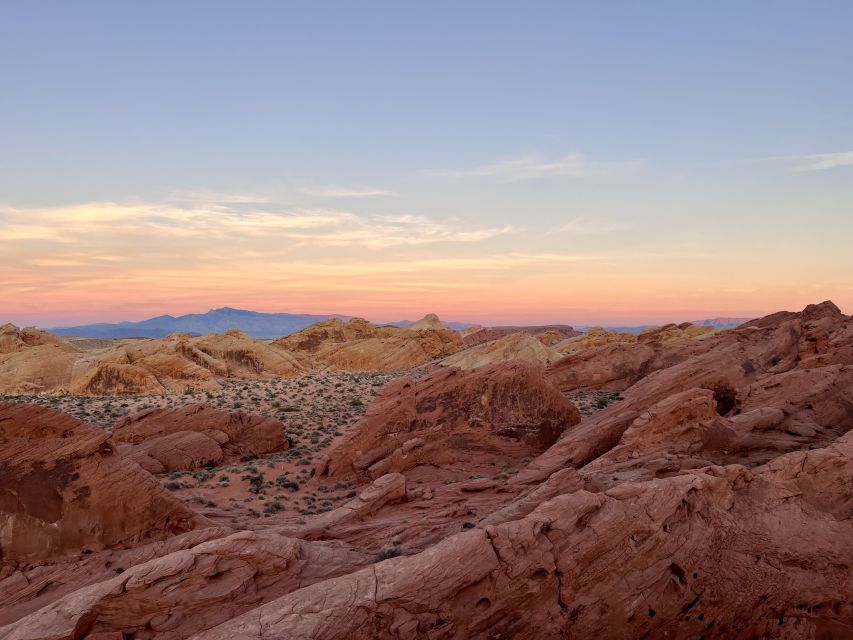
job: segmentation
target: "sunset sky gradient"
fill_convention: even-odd
[[[445,319],[491,323],[641,324],[719,316],[754,316],[832,298],[847,313],[853,312],[853,10],[851,2],[591,3],[553,2],[201,2],[3,3],[0,17],[0,322],[48,326],[198,312],[222,305],[257,310],[359,315],[385,321],[437,313]]]

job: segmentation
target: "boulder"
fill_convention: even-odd
[[[541,368],[529,363],[516,361],[472,370],[442,369],[418,381],[408,378],[399,379],[387,385],[368,409],[367,415],[329,452],[327,466],[323,471],[333,477],[362,474],[372,477],[394,472],[402,472],[421,465],[441,466],[461,461],[471,463],[478,457],[502,457],[516,460],[552,444],[563,430],[580,421],[578,409],[544,379]]]
[[[112,435],[112,440],[124,454],[152,473],[192,469],[209,465],[234,462],[244,455],[256,456],[287,450],[288,446],[284,424],[276,419],[258,415],[214,409],[206,404],[194,403],[176,408],[154,408],[117,419]]]
[[[0,403],[0,562],[41,560],[63,557],[110,546],[127,546],[174,535],[205,525],[207,521],[174,498],[149,474],[116,451],[103,431],[59,412],[31,405]]]

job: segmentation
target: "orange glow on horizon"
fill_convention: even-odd
[[[336,210],[303,210],[281,214],[236,212],[220,205],[184,207],[136,202],[131,204],[101,203],[53,208],[7,210],[0,259],[0,320],[44,326],[143,319],[162,314],[200,313],[222,305],[259,311],[354,315],[380,321],[413,319],[433,311],[445,319],[491,324],[643,324],[700,319],[712,316],[752,317],[782,309],[794,310],[830,298],[843,309],[853,308],[853,286],[840,269],[827,269],[821,255],[803,254],[800,261],[778,262],[770,250],[745,253],[736,246],[709,252],[678,244],[642,252],[629,245],[589,247],[577,242],[572,250],[548,243],[549,238],[502,228],[473,228],[412,216],[363,216]]]

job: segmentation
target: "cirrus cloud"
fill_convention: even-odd
[[[630,229],[632,225],[626,222],[612,221],[605,220],[589,217],[577,217],[560,226],[558,231],[580,235],[591,235],[606,234]]]
[[[542,154],[529,154],[488,163],[471,169],[434,171],[432,175],[455,178],[477,177],[490,178],[506,182],[514,182],[555,177],[570,177],[575,178],[593,176],[609,175],[633,169],[640,165],[640,161],[614,162],[597,160],[580,153],[573,153],[550,159]]]
[[[375,248],[436,243],[464,243],[479,242],[512,231],[511,227],[468,228],[453,222],[441,221],[418,215],[363,215],[343,210],[323,208],[282,209],[273,205],[248,208],[232,206],[221,201],[188,203],[131,201],[127,202],[95,202],[55,207],[0,207],[0,229],[6,243],[38,241],[60,244],[124,246],[130,254],[144,247],[147,242],[163,247],[174,241],[197,242],[208,244],[225,241],[233,244],[273,240],[300,247],[321,246],[357,246]]]
[[[361,186],[333,185],[312,185],[298,188],[300,194],[321,198],[364,198],[373,197],[396,196],[396,193],[388,190],[373,187]]]
[[[785,156],[776,156],[762,159],[768,161],[772,161],[785,162],[790,164],[790,171],[799,172],[821,171],[845,167],[853,166],[853,151],[842,151],[840,152],[823,153]]]

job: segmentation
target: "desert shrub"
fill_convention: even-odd
[[[267,503],[264,508],[264,513],[270,514],[285,510],[286,506],[277,499],[276,499]]]
[[[395,546],[381,548],[375,555],[375,560],[378,562],[401,555],[401,551],[399,547]]]
[[[248,480],[250,484],[249,492],[253,493],[258,494],[262,491],[265,482],[264,476],[258,472],[241,476],[243,480]]]
[[[298,483],[287,478],[286,474],[282,474],[277,477],[275,482],[277,487],[284,489],[289,489],[292,491],[299,491],[299,485]]]

